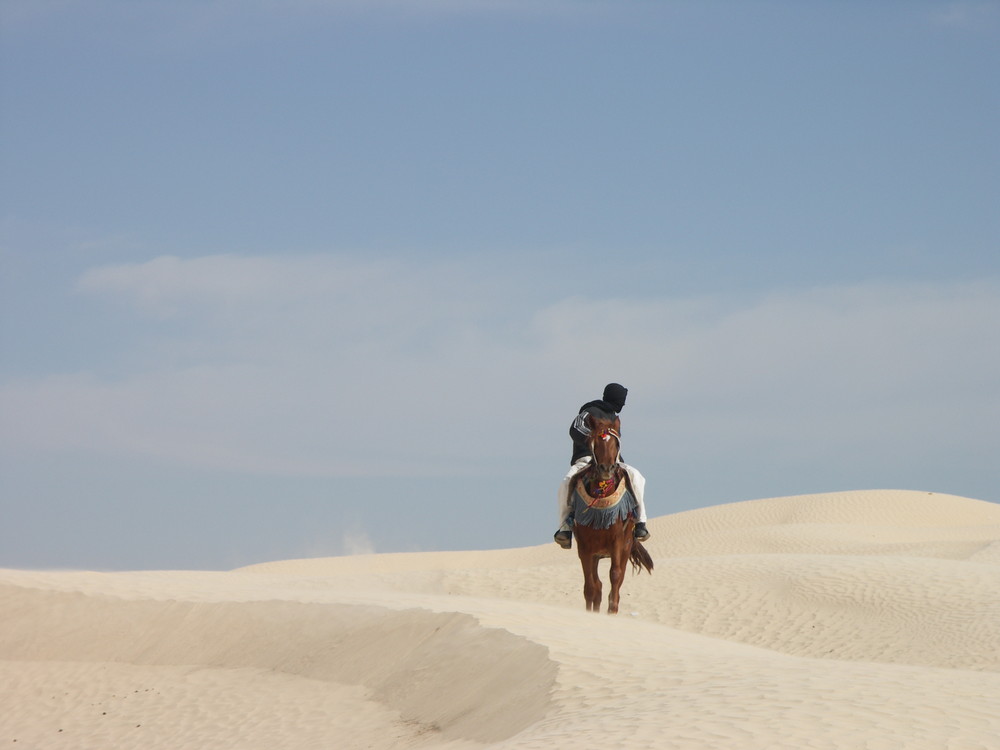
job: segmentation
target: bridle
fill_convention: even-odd
[[[599,440],[605,441],[613,437],[616,441],[617,447],[615,457],[612,466],[616,465],[620,461],[621,445],[621,441],[620,434],[612,428],[609,427],[593,435],[591,439],[591,452],[595,465],[599,465],[594,448],[594,441]]]

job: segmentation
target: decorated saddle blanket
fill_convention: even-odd
[[[618,520],[625,521],[637,511],[637,503],[624,476],[614,490],[602,496],[592,497],[588,491],[583,481],[576,482],[572,499],[573,513],[575,522],[584,526],[606,530]]]

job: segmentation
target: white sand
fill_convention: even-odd
[[[618,617],[585,613],[577,555],[550,544],[514,550],[380,555],[276,562],[230,572],[82,572],[0,571],[0,748],[171,748],[573,748],[1000,748],[1000,505],[942,494],[882,490],[760,500],[660,517],[650,522],[655,573],[627,577]]]

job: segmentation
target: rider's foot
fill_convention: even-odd
[[[647,540],[650,536],[650,534],[645,523],[641,522],[636,524],[634,531],[634,536],[636,540],[642,542]]]
[[[572,532],[571,519],[561,525],[559,529],[554,535],[554,541],[564,549],[570,549],[572,544]]]

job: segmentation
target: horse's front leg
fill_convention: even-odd
[[[591,572],[590,557],[581,550],[579,554],[584,577],[584,593],[587,611],[591,611],[593,607],[594,586],[595,582]]]
[[[620,591],[624,580],[628,559],[631,552],[631,547],[623,533],[615,543],[611,556],[610,580],[611,586],[608,603],[608,614],[617,614],[619,610],[620,596]],[[626,525],[625,533],[632,533],[631,525]]]
[[[610,578],[611,586],[608,602],[608,614],[617,614],[619,610],[620,595],[620,591],[625,575],[625,565],[618,555],[614,555],[611,560]]]
[[[594,612],[599,612],[601,607],[602,599],[602,584],[599,575],[599,568],[600,557],[596,555],[592,555],[590,561],[590,577],[592,581],[592,593],[590,610]]]

